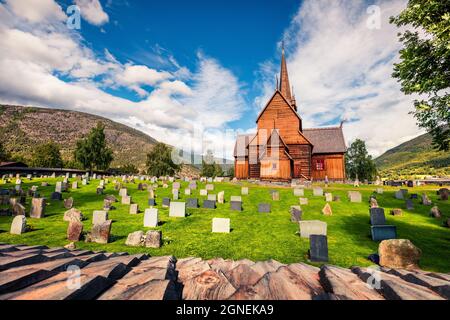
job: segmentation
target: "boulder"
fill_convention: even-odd
[[[92,228],[91,232],[89,232],[86,238],[86,242],[93,242],[103,244],[107,244],[109,240],[110,232],[111,230],[112,220],[108,220],[104,222],[103,223],[95,224]]]
[[[145,236],[144,245],[149,248],[160,248],[162,244],[162,232],[160,231],[148,231]]]
[[[384,267],[390,268],[401,269],[419,269],[419,261],[422,253],[420,249],[415,246],[410,240],[406,239],[393,239],[391,240],[385,240],[380,243],[379,247],[380,265]]]
[[[441,218],[442,216],[440,209],[436,206],[434,206],[430,211],[430,216],[434,217],[435,218]]]
[[[83,218],[82,212],[74,208],[71,209],[65,212],[63,219],[64,221],[71,222],[80,222],[84,219]]]
[[[144,232],[142,231],[135,231],[137,232],[130,233],[127,238],[125,245],[130,246],[138,247],[143,245],[144,236]]]
[[[70,221],[67,231],[67,238],[69,241],[73,241],[75,242],[79,241],[83,231],[83,224],[79,221]]]

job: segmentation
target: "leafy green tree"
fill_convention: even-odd
[[[450,148],[450,27],[450,0],[410,0],[405,10],[395,17],[391,17],[391,22],[399,27],[409,27],[409,29],[398,35],[404,47],[400,52],[401,61],[394,66],[393,76],[401,83],[402,91],[406,94],[419,94],[422,98],[414,102],[415,109],[412,113],[417,120],[419,126],[426,129],[433,137],[434,148],[447,152]],[[420,35],[421,31],[425,35]]]
[[[227,170],[227,174],[226,174],[227,176],[232,178],[235,177],[235,170],[234,166],[232,166]]]
[[[357,138],[351,145],[347,152],[346,159],[346,168],[347,176],[351,179],[356,179],[357,176],[361,180],[366,180],[372,181],[376,178],[377,172],[376,166],[374,161],[368,153],[365,142]]]
[[[5,149],[2,143],[0,141],[0,162],[4,162],[9,160],[10,156],[6,150]]]
[[[111,149],[107,146],[106,141],[106,137],[104,131],[105,127],[99,122],[95,128],[93,128],[87,137],[78,141],[74,152],[74,156],[75,160],[81,164],[85,170],[93,171],[93,169],[102,170],[107,170],[113,160],[113,153]]]
[[[173,161],[172,156],[172,149],[164,143],[157,143],[154,147],[151,152],[147,154],[147,164],[146,162],[148,168],[147,173],[153,176],[158,176],[173,175],[180,170],[180,166]]]
[[[202,160],[202,162],[201,175],[205,177],[214,177],[221,176],[223,175],[223,171],[221,166],[215,162],[214,156],[211,150],[208,150],[206,155]]]
[[[32,160],[32,164],[34,167],[47,168],[63,168],[63,162],[61,157],[60,148],[56,143],[50,141],[50,142],[39,145],[34,149]]]

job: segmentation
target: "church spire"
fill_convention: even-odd
[[[279,90],[286,100],[290,102],[292,101],[291,89],[290,86],[288,73],[286,61],[285,57],[284,42],[283,40],[282,46],[282,50],[281,67],[280,77]]]

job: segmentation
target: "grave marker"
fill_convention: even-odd
[[[158,221],[159,223],[158,216],[158,209],[155,208],[145,209],[144,220],[144,227],[150,228],[154,228],[158,226]]]
[[[186,203],[184,202],[172,202],[170,203],[169,216],[172,217],[183,217],[183,219],[186,215]]]
[[[396,239],[397,235],[396,232],[396,228],[395,226],[387,225],[379,225],[377,226],[372,226],[371,228],[372,240],[375,241],[381,241],[385,240]]]
[[[310,243],[309,258],[311,262],[328,262],[328,251],[327,236],[323,235],[311,235],[310,238]]]
[[[386,223],[385,212],[383,208],[378,208],[372,208],[369,210],[370,214],[370,222],[372,226],[382,225],[386,225]]]
[[[316,220],[305,220],[299,222],[300,234],[301,238],[309,238],[311,234],[312,235],[327,235],[327,223],[325,222],[320,221]]]
[[[269,213],[271,212],[271,208],[270,204],[268,204],[262,203],[258,205],[258,212],[261,213]]]
[[[230,219],[222,218],[214,218],[212,222],[212,232],[215,233],[230,233]]]

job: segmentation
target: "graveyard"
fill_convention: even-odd
[[[158,227],[144,227],[144,215],[149,206],[149,192],[142,184],[155,187],[150,181],[138,180],[125,182],[119,177],[108,177],[103,189],[98,191],[100,179],[92,179],[85,186],[80,177],[67,180],[69,188],[77,181],[77,188],[61,192],[63,200],[73,199],[73,207],[80,211],[84,218],[82,222],[85,233],[93,228],[94,211],[103,210],[105,197],[113,195],[118,200],[107,214],[111,224],[111,233],[107,243],[86,242],[82,240],[75,243],[77,249],[112,252],[145,253],[152,257],[172,255],[178,258],[195,257],[206,259],[220,258],[236,260],[247,259],[254,261],[275,260],[286,264],[303,262],[320,267],[324,262],[309,259],[310,239],[301,237],[299,222],[291,221],[291,207],[297,206],[300,221],[319,221],[326,224],[329,264],[347,268],[354,266],[370,266],[374,264],[367,256],[378,252],[379,241],[372,241],[370,219],[376,219],[369,215],[369,204],[371,195],[375,195],[377,204],[385,210],[385,224],[395,226],[397,239],[408,239],[422,251],[420,266],[423,270],[446,273],[450,272],[450,261],[447,254],[450,230],[442,225],[450,216],[450,202],[441,200],[436,193],[438,186],[417,186],[412,188],[368,185],[362,185],[357,188],[349,184],[331,184],[327,187],[319,183],[304,188],[302,197],[292,186],[261,185],[245,181],[223,182],[197,182],[197,189],[190,189],[190,196],[184,191],[189,188],[189,182],[180,179],[175,182],[157,180],[158,187],[154,189],[154,209],[158,210]],[[0,243],[34,245],[45,245],[49,247],[63,247],[72,242],[67,239],[68,222],[63,220],[66,210],[63,201],[51,196],[58,182],[63,181],[63,177],[29,179],[22,177],[21,187],[25,192],[36,186],[40,197],[45,197],[45,216],[39,219],[29,216],[32,197],[27,195],[25,202],[27,232],[17,235],[10,234],[13,216],[0,216]],[[126,245],[128,235],[136,232],[161,231],[161,247],[133,246]],[[170,207],[179,202],[190,203],[183,214],[169,216]],[[14,178],[0,185],[0,189],[15,189]],[[360,193],[361,198],[352,203],[348,197],[349,190]],[[112,180],[116,180],[127,193],[127,197],[121,197]],[[442,216],[438,219],[429,215],[433,206],[438,206]],[[400,200],[397,191],[408,188],[408,197]],[[424,192],[433,205],[423,205],[420,200]],[[242,211],[232,210],[236,204],[237,197],[241,197]],[[173,188],[175,184],[179,185],[178,195],[174,197]],[[377,194],[375,189],[383,188],[383,193]],[[417,198],[410,199],[409,194],[418,194]],[[0,209],[7,209],[10,205],[2,204]],[[317,193],[317,187],[322,188],[322,194]],[[187,199],[197,199],[196,205]],[[248,195],[242,190],[248,187]]]

